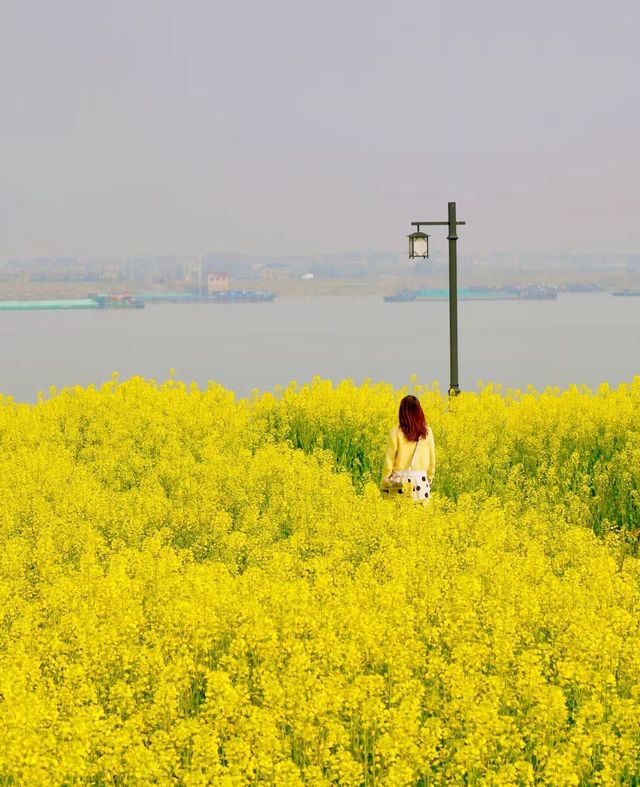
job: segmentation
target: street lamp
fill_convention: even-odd
[[[449,395],[456,395],[460,392],[458,380],[458,345],[457,312],[457,226],[466,224],[466,222],[456,220],[456,202],[448,202],[448,220],[437,222],[420,221],[410,223],[418,229],[409,236],[409,255],[410,259],[419,258],[428,258],[428,236],[420,231],[420,226],[448,226],[449,253],[449,313],[450,335],[450,378]]]

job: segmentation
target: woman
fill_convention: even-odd
[[[383,493],[403,494],[407,490],[407,484],[411,484],[410,491],[414,500],[424,501],[428,499],[435,471],[435,444],[432,431],[428,428],[421,404],[415,396],[409,395],[402,399],[399,409],[399,424],[391,430],[385,456],[381,486]]]

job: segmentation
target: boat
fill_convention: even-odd
[[[557,296],[557,288],[549,286],[530,285],[525,287],[517,287],[513,286],[496,288],[481,286],[472,286],[458,289],[457,294],[458,300],[481,300],[485,301],[524,300],[555,300]],[[441,301],[449,300],[449,288],[440,288],[439,289],[405,290],[390,296],[384,296],[385,302]]]
[[[169,302],[174,303],[186,303],[198,301],[198,296],[191,293],[161,292],[146,292],[138,295],[137,297],[144,303],[165,303]]]
[[[575,282],[573,283],[569,283],[561,287],[564,291],[571,293],[585,293],[598,292],[604,290],[603,286],[597,283],[589,282]]]
[[[98,305],[95,300],[88,298],[84,299],[60,299],[56,300],[20,301],[0,301],[0,311],[22,311],[45,310],[64,310],[99,309]]]
[[[212,303],[244,303],[249,302],[253,303],[262,302],[272,302],[275,298],[275,294],[271,292],[258,290],[258,291],[242,289],[244,290],[224,290],[213,293],[202,300]]]
[[[128,294],[101,294],[91,293],[88,298],[94,301],[99,309],[139,309],[144,308],[144,302],[138,298],[132,296]]]
[[[459,300],[481,300],[485,301],[506,300],[513,300],[518,298],[518,294],[509,290],[491,290],[464,288],[458,288],[457,295]],[[419,290],[415,292],[416,300],[423,301],[437,301],[449,299],[449,288],[443,288],[441,289],[429,289]]]
[[[468,292],[475,294],[481,294],[487,297],[498,292],[501,298],[505,297],[503,293],[507,293],[514,297],[518,292],[518,288],[514,285],[488,286],[484,285],[472,285],[468,287]]]
[[[87,310],[144,308],[144,303],[128,295],[107,295],[93,293],[82,299],[69,299],[26,301],[0,301],[0,311],[23,311],[56,310]]]
[[[408,302],[416,300],[416,296],[415,292],[408,290],[404,290],[398,293],[386,296],[384,296],[384,302]]]
[[[556,287],[549,287],[535,285],[521,288],[518,292],[518,297],[523,300],[556,300],[558,295]]]
[[[192,293],[151,292],[138,295],[139,300],[145,303],[245,303],[272,302],[275,298],[275,294],[268,291],[243,289],[241,290],[223,290],[206,295],[200,295]]]

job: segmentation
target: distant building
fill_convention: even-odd
[[[207,275],[207,292],[210,294],[217,292],[225,291],[229,289],[230,280],[228,272],[209,272]]]
[[[267,263],[269,264],[261,265],[257,270],[257,272],[262,279],[283,279],[290,278],[292,274],[292,266],[282,263]]]

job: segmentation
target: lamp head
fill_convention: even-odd
[[[420,231],[419,225],[417,231],[408,235],[409,245],[409,259],[420,258],[428,258],[429,246],[428,241],[430,240],[428,235]]]

